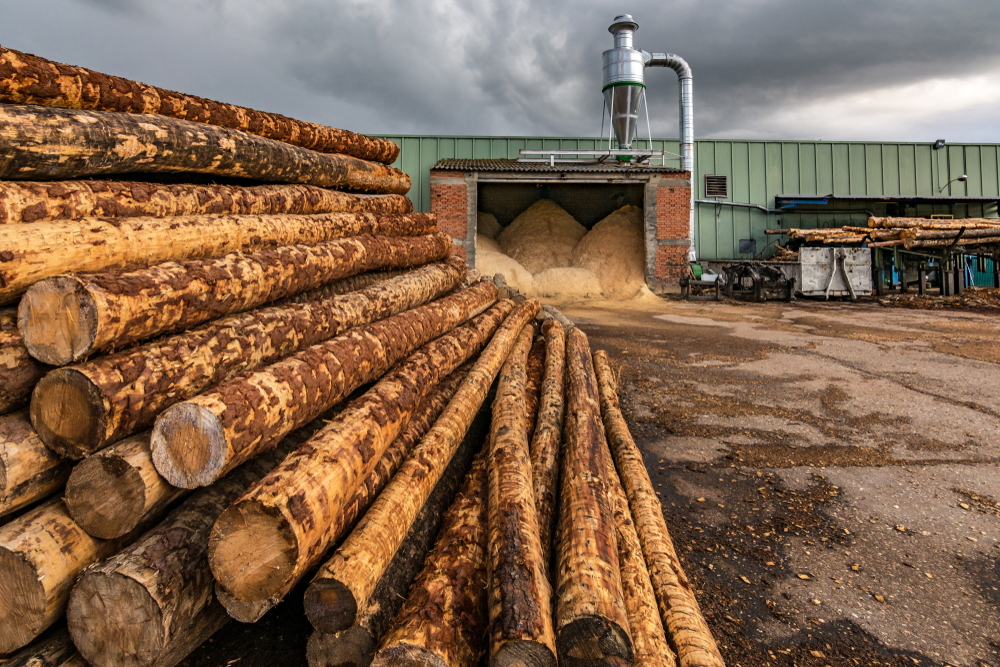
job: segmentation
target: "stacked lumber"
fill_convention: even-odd
[[[867,227],[854,227],[806,229],[772,229],[765,232],[772,235],[785,234],[790,240],[806,243],[817,243],[829,245],[845,245],[867,243],[869,247],[885,247],[902,246],[908,249],[913,248],[941,247],[957,245],[963,246],[1000,245],[1000,220],[983,218],[953,219],[898,218],[890,217],[870,217]]]

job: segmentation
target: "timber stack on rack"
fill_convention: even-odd
[[[304,651],[312,665],[475,665],[486,652],[496,665],[722,665],[721,658],[673,550],[657,500],[617,405],[615,382],[607,362],[561,314],[492,280],[474,278],[431,216],[411,209],[408,175],[392,167],[399,148],[383,140],[173,92],[0,48],[0,306],[0,467],[0,654],[12,664],[172,667],[231,620],[254,623],[304,583],[306,619],[316,629]]]
[[[848,245],[865,243],[872,248],[902,246],[907,249],[955,246],[979,246],[1000,244],[1000,220],[984,218],[951,219],[898,218],[888,217],[870,217],[867,227],[855,227],[804,229],[772,229],[765,232],[770,235],[787,235],[791,241],[800,243],[816,243],[828,245]]]

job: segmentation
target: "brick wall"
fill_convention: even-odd
[[[431,198],[431,213],[437,216],[438,231],[451,235],[456,244],[453,249],[453,254],[468,259],[462,242],[466,239],[468,222],[468,196],[466,184],[460,182],[464,177],[464,172],[446,171],[437,171],[431,170],[430,175],[432,179],[439,178],[454,179],[455,184],[444,184],[436,183],[432,180],[430,188]]]
[[[680,239],[688,240],[690,231],[690,200],[691,190],[689,186],[659,186],[656,191],[656,240],[670,240],[677,244]],[[656,250],[654,274],[657,280],[668,286],[677,286],[680,278],[689,274],[689,243],[682,245],[658,245]]]

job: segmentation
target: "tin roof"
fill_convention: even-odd
[[[647,174],[652,173],[686,173],[680,168],[667,166],[607,163],[594,164],[578,163],[556,163],[554,166],[544,162],[519,162],[514,159],[464,159],[446,158],[438,161],[431,169],[438,170],[501,172],[530,172],[553,173],[584,172],[601,173]]]

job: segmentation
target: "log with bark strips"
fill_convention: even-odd
[[[309,421],[342,400],[357,388],[382,376],[394,365],[422,345],[452,330],[461,323],[483,311],[497,300],[496,286],[481,283],[456,294],[371,324],[356,328],[246,376],[233,378],[211,391],[171,407],[158,418],[153,428],[152,446],[154,461],[158,471],[172,484],[186,488],[207,485],[241,463],[266,451],[290,430]]]
[[[346,629],[371,606],[371,594],[423,504],[465,435],[504,359],[509,353],[518,331],[537,314],[538,301],[530,301],[517,307],[496,334],[480,339],[480,344],[490,343],[474,366],[463,386],[440,418],[368,511],[358,526],[319,571],[306,592],[306,614],[316,628],[329,633]],[[332,440],[340,448],[351,448],[349,437],[359,439],[355,433],[332,432]],[[321,518],[325,509],[321,504],[313,513]],[[313,494],[316,500],[321,500],[325,494]],[[258,506],[266,508],[264,503],[257,499]]]
[[[489,638],[490,664],[494,667],[525,665],[536,667],[553,666],[557,663],[551,604],[552,591],[543,561],[533,494],[528,436],[529,422],[526,412],[527,376],[526,367],[531,341],[531,327],[526,327],[522,332],[502,371],[493,410],[488,463],[489,494],[488,498],[487,597],[489,612]]]
[[[215,520],[227,506],[281,462],[284,457],[308,439],[323,423],[317,420],[287,436],[272,452],[238,468],[215,484],[193,494],[174,510],[156,527],[127,548],[110,558],[91,565],[80,576],[72,591],[67,609],[67,621],[74,642],[87,661],[95,667],[147,667],[155,664],[179,642],[194,634],[208,621],[212,632],[229,620],[221,606],[213,602],[213,583],[207,557],[208,535]]]
[[[54,62],[34,55],[0,47],[0,102],[140,114],[155,114],[239,130],[323,153],[338,153],[389,164],[395,161],[400,149],[394,142],[327,126],[180,93],[84,68]]]
[[[489,441],[477,457],[455,500],[445,516],[433,551],[427,556],[423,569],[410,588],[406,601],[393,621],[372,662],[373,667],[475,667],[484,651],[488,615],[486,597],[487,502],[488,484],[486,464]]]
[[[602,410],[607,439],[628,500],[659,607],[660,615],[667,632],[667,639],[677,656],[680,667],[724,667],[724,662],[680,563],[666,527],[661,505],[652,486],[641,454],[633,441],[621,412],[616,391],[616,383],[606,354],[601,350],[594,355],[594,365],[598,375]]]
[[[910,228],[943,229],[959,229],[964,226],[969,229],[976,228],[995,228],[1000,227],[1000,220],[985,218],[943,219],[909,218],[879,217],[870,217],[868,223],[869,228],[893,228],[897,229]]]
[[[413,211],[412,200],[402,195],[376,195],[354,194],[307,185],[275,184],[252,186],[182,184],[164,184],[128,181],[90,181],[25,182],[11,181],[0,182],[0,225],[91,218],[119,218],[221,215],[271,215],[294,214],[301,215],[343,212],[366,212],[381,216],[407,214]]]
[[[71,473],[72,462],[58,456],[48,449],[37,436],[30,423],[27,410],[23,410],[0,417],[0,516],[6,515],[57,492],[63,487]]]
[[[559,530],[556,576],[556,641],[560,665],[565,667],[632,664],[634,657],[621,585],[615,524],[611,513],[605,476],[607,468],[605,436],[598,397],[598,390],[589,344],[585,334],[575,327],[568,332],[566,353],[567,403],[562,464]]]
[[[531,442],[534,436],[541,398],[540,394],[545,368],[545,342],[543,337],[533,341],[526,363],[525,413],[527,421],[527,443]]]
[[[0,105],[0,126],[4,126],[0,154],[0,180],[46,180],[144,173],[169,174],[200,174],[268,182],[302,184],[383,194],[407,194],[412,181],[406,173],[392,167],[340,154],[323,154],[239,131],[153,115],[136,115],[15,105]]]
[[[37,640],[27,646],[4,662],[0,662],[5,667],[89,667],[74,645],[65,626],[56,626]]]
[[[415,577],[421,569],[437,535],[445,514],[451,505],[469,469],[476,451],[481,449],[485,429],[486,415],[481,413],[470,428],[432,492],[427,498],[402,542],[372,592],[370,603],[357,615],[354,625],[340,632],[331,635],[316,630],[311,637],[307,646],[307,657],[310,667],[369,667],[376,649],[405,600]]]
[[[15,309],[0,309],[0,414],[3,414],[27,402],[33,388],[48,368],[30,356],[17,328],[17,313]]]
[[[60,498],[53,498],[24,514],[0,528],[0,653],[6,653],[25,646],[62,616],[69,598],[70,590],[78,574],[91,563],[115,553],[134,539],[142,529],[117,540],[98,540],[90,536],[72,521]]]
[[[902,244],[907,248],[936,247],[942,247],[956,245],[960,246],[977,245],[985,245],[1000,244],[1000,230],[986,237],[967,237],[964,235],[956,241],[955,239],[927,240],[905,239]]]
[[[901,237],[905,239],[918,241],[947,239],[952,240],[958,238],[961,231],[961,240],[976,238],[983,238],[1000,236],[1000,224],[996,227],[991,229],[980,229],[968,228],[963,232],[961,228],[953,230],[940,230],[912,229],[901,230]]]
[[[12,300],[40,280],[67,273],[87,273],[148,268],[164,262],[211,259],[238,252],[250,253],[283,246],[320,244],[338,239],[366,234],[385,236],[419,236],[436,231],[435,217],[424,213],[384,216],[367,213],[340,212],[311,215],[238,215],[90,219],[0,226],[0,271],[3,286],[0,290],[0,302]]]
[[[449,257],[451,241],[447,235],[438,234],[413,238],[397,238],[363,235],[311,246],[289,246],[247,255],[236,253],[217,259],[167,263],[133,272],[61,276],[40,281],[31,287],[18,305],[18,325],[25,344],[34,358],[56,365],[64,365],[109,348],[192,327],[203,322],[298,294],[344,277],[371,270],[417,266]]]
[[[44,377],[33,392],[34,412],[38,426],[54,449],[78,459],[153,423],[157,416],[170,406],[193,397],[238,374],[271,364],[289,355],[329,339],[350,328],[360,326],[423,305],[453,290],[462,282],[466,269],[463,261],[454,259],[432,264],[353,293],[314,301],[274,306],[224,318],[183,333],[79,365],[54,370]]]
[[[235,598],[265,598],[303,575],[315,555],[321,554],[332,542],[331,524],[354,486],[363,479],[395,433],[400,416],[410,410],[409,394],[419,396],[421,376],[437,374],[437,367],[416,365],[434,362],[446,368],[444,337],[411,358],[378,383],[362,402],[287,460],[279,469],[221,516],[214,531],[211,561],[216,578]],[[453,400],[423,440],[456,446],[482,401],[490,383],[483,384],[496,351],[495,339],[476,363]],[[459,358],[468,357],[488,340],[504,315],[514,307],[509,301],[503,301],[447,342]],[[259,535],[276,535],[282,542],[271,541],[263,550],[252,548]],[[521,320],[524,311],[521,307],[508,319]],[[429,351],[441,360],[427,359]],[[503,331],[496,336],[503,343]]]
[[[565,406],[564,384],[565,366],[565,333],[561,324],[555,319],[547,319],[542,326],[545,345],[545,365],[536,425],[530,448],[532,468],[533,492],[543,560],[547,576],[551,570],[553,531],[555,522],[559,465],[559,450],[562,436]]]
[[[341,513],[337,515],[329,529],[331,535],[330,543],[335,544],[354,527],[355,522],[368,508],[389,482],[412,451],[416,444],[432,426],[467,376],[472,362],[468,362],[439,384],[429,396],[425,398],[397,437],[383,455],[374,469],[357,488]],[[245,623],[254,623],[283,598],[287,591],[283,590],[262,601],[240,601],[227,594],[223,588],[217,586],[217,597],[226,608],[232,618]],[[319,552],[305,570],[309,570],[319,562],[323,552]],[[286,586],[288,591],[299,582],[295,579]]]

